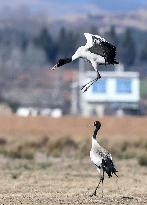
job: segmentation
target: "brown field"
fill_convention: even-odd
[[[93,123],[93,121],[97,119],[95,118],[89,118],[69,117],[65,117],[60,119],[56,119],[45,117],[29,117],[27,118],[12,116],[8,117],[0,117],[0,135],[17,136],[36,136],[34,137],[46,135],[52,137],[66,136],[66,135],[78,137],[86,137],[91,136],[91,133],[93,129],[89,127],[89,124]],[[130,138],[138,137],[142,139],[142,138],[146,137],[147,129],[147,117],[133,117],[119,118],[106,117],[98,119],[101,121],[102,125],[101,132],[100,130],[100,135],[104,136],[117,137],[122,136],[125,138],[132,137]]]
[[[10,117],[0,117],[0,183],[0,204],[9,205],[17,205],[21,204],[36,205],[34,204],[42,205],[46,204],[50,205],[67,204],[104,204],[108,205],[111,204],[138,205],[147,204],[147,167],[142,165],[147,165],[147,118],[132,117],[122,118],[116,118],[106,117],[99,120],[103,123],[99,134],[101,143],[110,150],[114,157],[116,165],[119,171],[119,178],[114,177],[110,179],[106,176],[104,184],[104,198],[101,197],[101,189],[98,190],[96,197],[89,197],[89,195],[94,189],[97,184],[98,179],[98,174],[95,168],[91,163],[89,159],[90,141],[93,128],[89,126],[96,118],[84,118],[86,119],[66,117],[61,119],[55,119],[39,117],[35,118],[31,117],[27,118],[23,118],[12,116]]]

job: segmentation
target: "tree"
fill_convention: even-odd
[[[60,57],[65,57],[67,52],[65,48],[66,47],[67,39],[67,33],[64,27],[62,27],[59,32],[57,42],[58,46],[58,50]]]
[[[34,41],[35,45],[43,49],[46,55],[47,60],[50,62],[54,63],[56,61],[57,53],[57,47],[52,37],[46,28],[43,28],[40,33],[39,36],[34,39]]]
[[[118,38],[116,33],[115,26],[111,26],[110,29],[109,34],[110,42],[112,42],[116,47],[118,44]]]
[[[121,52],[121,56],[120,56],[123,63],[124,64],[127,66],[132,66],[134,64],[136,56],[136,46],[132,36],[131,30],[129,29],[128,28],[125,32],[124,37],[123,39],[121,49],[122,47]]]
[[[96,35],[98,35],[99,31],[98,33],[98,28],[94,25],[92,25],[90,29],[90,33]]]
[[[147,40],[142,47],[140,54],[140,60],[147,63]]]
[[[71,57],[73,54],[75,52],[78,40],[79,37],[77,33],[75,33],[72,31],[67,31],[64,27],[62,28],[61,28],[59,33],[57,41],[58,49],[58,50],[60,57]]]
[[[22,51],[26,51],[26,50],[29,45],[29,40],[28,39],[23,37],[21,41],[21,45],[20,46],[22,50]]]
[[[118,45],[118,38],[116,33],[115,26],[111,26],[109,31],[107,31],[104,35],[105,37],[108,41],[116,46]]]

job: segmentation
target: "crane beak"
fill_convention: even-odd
[[[48,69],[51,70],[55,70],[57,68],[57,64],[53,67]]]

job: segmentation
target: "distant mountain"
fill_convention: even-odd
[[[140,9],[138,10],[126,12],[105,12],[99,11],[93,14],[81,15],[68,15],[63,17],[65,18],[58,20],[54,20],[51,24],[51,28],[55,27],[59,29],[59,28],[65,26],[63,27],[69,28],[73,30],[83,30],[83,32],[88,32],[90,27],[95,26],[96,26],[101,33],[102,33],[110,29],[111,26],[115,26],[115,27],[119,33],[123,31],[127,28],[133,28],[138,30],[147,31],[147,23],[146,25],[147,19],[147,9]]]
[[[83,31],[88,31],[89,27],[93,26],[93,25],[97,26],[100,30],[104,31],[110,28],[111,25],[115,25],[117,29],[121,31],[128,27],[143,30],[147,30],[147,1],[145,0],[89,0],[76,0],[72,1],[66,0],[56,0],[52,1],[48,0],[36,0],[38,1],[30,0],[13,0],[9,1],[2,1],[0,7],[0,28],[7,27],[16,27],[22,29],[28,30],[32,30],[35,32],[44,25],[48,26],[55,34],[62,26],[73,29],[78,28],[83,29]]]
[[[11,14],[11,12],[15,10],[16,13],[20,11],[27,10],[32,14],[37,13],[43,12],[47,15],[49,15],[53,17],[59,16],[63,16],[69,14],[81,14],[79,15],[90,13],[94,13],[97,11],[101,10],[105,10],[113,12],[118,11],[127,11],[134,10],[142,8],[147,7],[147,1],[145,0],[98,0],[100,1],[94,0],[76,0],[72,1],[66,0],[56,0],[52,1],[48,0],[36,0],[38,1],[30,0],[12,0],[10,1],[1,1],[0,7],[1,15],[6,15]]]

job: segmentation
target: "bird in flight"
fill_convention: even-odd
[[[95,121],[94,123],[95,129],[92,138],[92,147],[90,153],[90,157],[92,162],[93,162],[101,176],[97,186],[96,187],[93,193],[90,195],[91,197],[95,195],[96,197],[96,192],[99,187],[100,184],[102,184],[102,197],[103,195],[103,186],[104,176],[105,172],[107,174],[109,178],[112,177],[113,174],[118,177],[116,173],[117,172],[118,172],[115,167],[114,163],[113,163],[111,154],[105,149],[101,146],[100,145],[96,139],[97,134],[100,129],[101,125],[102,124],[98,121]]]
[[[97,77],[84,85],[80,89],[84,91],[82,92],[86,92],[91,85],[99,79],[101,78],[101,77],[98,71],[98,65],[120,64],[116,61],[116,48],[115,46],[111,44],[103,38],[97,35],[95,35],[88,33],[84,33],[85,36],[87,41],[86,45],[84,46],[79,47],[72,57],[70,58],[59,59],[57,63],[54,67],[51,68],[51,70],[53,70],[57,68],[73,61],[80,58],[86,59],[87,61],[91,62],[92,66],[96,72],[97,73]]]

